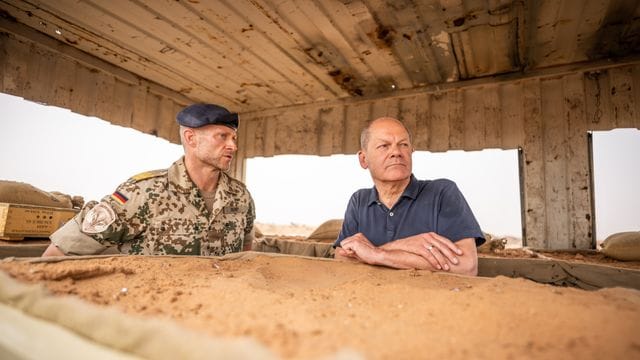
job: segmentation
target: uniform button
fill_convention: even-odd
[[[393,212],[390,212],[390,215],[391,217],[395,215],[394,214]]]

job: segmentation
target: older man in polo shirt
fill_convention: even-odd
[[[476,247],[484,243],[483,234],[468,204],[454,182],[444,179],[429,181],[417,180],[412,173],[412,156],[413,148],[409,132],[399,120],[387,117],[371,121],[361,134],[361,150],[357,153],[361,167],[369,170],[374,184],[373,188],[360,190],[353,194],[349,202],[340,234],[336,242],[336,258],[402,269],[416,268],[470,275],[477,275],[477,256]]]

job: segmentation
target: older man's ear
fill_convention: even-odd
[[[368,169],[368,164],[367,162],[365,153],[361,150],[357,153],[360,166],[364,169]]]

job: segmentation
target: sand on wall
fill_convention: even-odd
[[[345,347],[360,351],[368,358],[523,358],[638,358],[640,354],[640,291],[618,288],[590,291],[541,285],[524,279],[496,278],[475,278],[421,271],[397,270],[326,260],[252,253],[239,259],[122,256],[39,263],[24,261],[0,261],[0,269],[21,281],[42,283],[54,294],[73,295],[101,306],[115,307],[129,314],[167,318],[198,332],[224,337],[251,336],[284,358],[309,358],[325,356]]]

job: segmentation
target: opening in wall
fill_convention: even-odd
[[[368,171],[361,168],[355,155],[335,155],[328,157],[297,155],[281,155],[276,157],[246,159],[246,183],[254,198],[257,210],[257,222],[261,224],[305,225],[311,230],[328,219],[343,218],[348,201],[353,192],[361,188],[373,187]],[[455,181],[467,200],[483,230],[495,236],[508,237],[508,246],[517,247],[522,245],[522,233],[518,150],[499,150],[492,149],[472,152],[450,151],[445,153],[415,152],[413,156],[413,172],[418,179],[428,179],[447,178]],[[303,233],[291,235],[309,235]]]
[[[617,129],[609,131],[594,131],[590,133],[591,139],[593,196],[596,240],[598,245],[610,235],[615,233],[627,231],[640,231],[640,173],[640,131],[636,129]]]
[[[117,186],[135,174],[155,169],[167,168],[183,154],[182,146],[170,143],[164,139],[129,128],[114,125],[98,118],[81,115],[59,107],[45,105],[0,92],[0,108],[2,112],[0,124],[0,180],[14,181],[27,183],[45,191],[59,191],[67,194],[83,196],[85,201],[94,200],[99,201],[103,196],[113,193]]]

